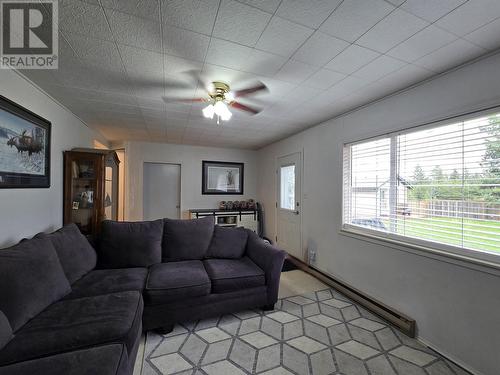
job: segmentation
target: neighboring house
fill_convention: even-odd
[[[376,218],[381,218],[388,217],[390,213],[389,210],[390,180],[388,179],[377,185],[371,186],[357,186],[353,187],[351,192],[353,200],[355,203],[352,208],[354,211],[352,217],[357,219]],[[413,189],[412,185],[405,179],[398,175],[397,178],[397,200],[396,205],[398,214],[409,214],[408,203],[408,190]]]

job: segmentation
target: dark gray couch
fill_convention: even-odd
[[[70,225],[50,234],[41,234],[0,252],[0,375],[29,374],[131,374],[142,330],[157,329],[167,333],[178,322],[200,319],[249,308],[272,309],[277,299],[280,273],[285,256],[284,252],[264,243],[255,233],[242,228],[232,229],[214,226],[211,218],[193,220],[161,220],[146,222],[103,222],[97,253],[74,225]]]

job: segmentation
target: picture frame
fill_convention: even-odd
[[[3,96],[0,95],[0,188],[50,188],[50,173],[51,123],[47,120]]]
[[[236,162],[210,161],[203,160],[202,163],[202,195],[243,195],[244,191],[244,163]]]

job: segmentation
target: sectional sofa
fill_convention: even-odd
[[[12,247],[0,251],[0,375],[41,374],[85,375],[131,374],[142,331],[154,329],[164,333],[169,332],[177,322],[195,320],[249,308],[272,309],[277,299],[280,274],[286,252],[265,243],[253,232],[246,229],[214,226],[212,217],[193,220],[160,220],[144,222],[103,222],[100,236],[94,249],[74,224],[49,234],[39,234]]]

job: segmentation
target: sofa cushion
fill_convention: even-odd
[[[55,248],[65,274],[71,284],[90,271],[95,268],[97,256],[95,251],[88,241],[75,224],[70,224],[50,234],[41,233],[35,236],[35,238],[46,238],[50,239]]]
[[[224,227],[216,225],[214,230],[214,234],[210,246],[206,255],[207,258],[217,258],[236,259],[240,258],[244,255],[248,237],[247,231],[243,228],[238,228]]]
[[[163,220],[136,222],[121,222],[106,220],[102,224],[101,238],[99,250],[99,265],[110,268],[147,267],[153,264],[161,262],[161,247],[163,228]]]
[[[247,257],[244,257],[240,259],[207,259],[203,261],[212,284],[212,293],[223,293],[230,292],[242,289],[251,288],[265,285],[265,278],[264,271],[260,268]]]
[[[209,294],[211,285],[210,280],[201,261],[195,260],[190,261],[182,261],[157,264],[151,267],[148,278],[144,295],[146,304],[150,305],[167,303],[180,300]]]
[[[89,273],[72,285],[72,292],[65,297],[65,299],[70,299],[93,296],[128,291],[137,291],[141,292],[144,288],[148,272],[147,268],[127,268],[123,269],[116,269],[94,270]]]
[[[164,219],[164,227],[162,249],[162,261],[196,260],[203,259],[207,251],[211,241],[214,229],[214,217],[206,217],[201,219],[183,220]]]
[[[57,301],[70,292],[71,288],[62,268],[52,242],[47,238],[27,240],[7,249],[0,250],[0,309],[6,316],[14,332],[52,303]]]
[[[12,339],[13,335],[12,333],[12,329],[8,320],[4,313],[0,310],[0,349],[2,348]]]
[[[82,349],[106,343],[122,343],[126,346],[128,354],[133,349],[137,336],[141,334],[142,326],[143,301],[140,293],[136,291],[125,292],[70,300],[60,301],[52,305],[29,322],[17,332],[15,336],[0,352],[0,365],[8,364],[56,354],[61,352]]]
[[[0,374],[5,375],[24,375],[28,374],[61,375],[88,375],[92,374],[107,375],[124,375],[129,374],[128,354],[123,344],[111,344],[57,354],[51,356],[20,362],[5,366],[0,367]]]

